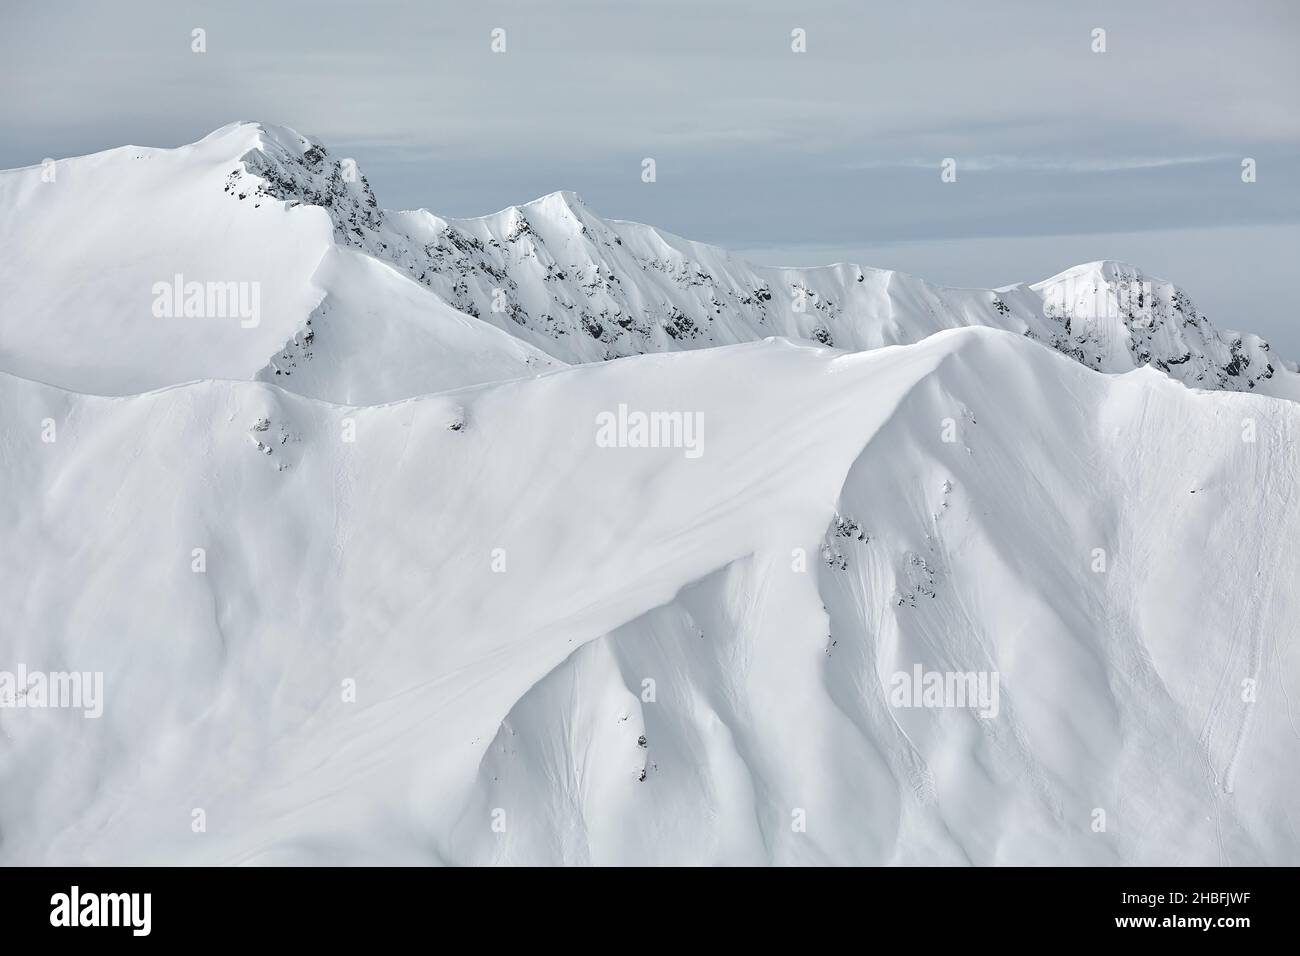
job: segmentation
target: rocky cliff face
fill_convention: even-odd
[[[1254,335],[1216,330],[1184,291],[1164,280],[1148,276],[1132,266],[1110,260],[1078,266],[1032,287],[1042,298],[1046,343],[1097,371],[1124,371],[1149,364],[1192,387],[1247,391],[1266,387],[1280,369],[1273,363],[1268,343]]]

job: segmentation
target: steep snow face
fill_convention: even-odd
[[[337,208],[326,208],[334,189],[351,204],[367,209],[365,180],[352,180],[336,161],[326,171],[311,143],[288,130],[237,123],[181,149],[124,148],[0,174],[0,370],[84,392],[126,394],[197,379],[271,377],[286,387],[335,401],[376,402],[485,381],[516,377],[561,364],[523,343],[464,317],[435,296],[377,262],[360,263],[337,243]],[[309,201],[282,202],[284,170],[319,164],[320,191],[308,193]]]
[[[1192,392],[1150,369],[1100,376],[1017,335],[967,328],[911,345],[850,355],[778,341],[630,359],[371,408],[334,407],[263,383],[205,382],[122,399],[93,398],[0,376],[1,662],[104,673],[103,716],[40,708],[0,708],[0,859],[4,862],[656,862],[1297,863],[1296,792],[1300,770],[1288,705],[1300,692],[1300,669],[1287,641],[1297,615],[1300,406],[1260,396]],[[622,407],[702,415],[697,447],[602,446],[599,424]],[[997,675],[997,706],[902,706],[894,685],[912,671]]]
[[[1300,857],[1285,793],[1266,778],[1299,779],[1289,702],[1300,676],[1288,635],[1300,558],[1290,539],[1300,517],[1293,474],[1300,417],[1292,402],[1192,394],[1147,369],[1107,380],[998,334],[967,330],[903,350],[945,348],[941,364],[908,389],[853,463],[819,536],[797,539],[819,557],[815,576],[792,573],[799,555],[776,541],[681,590],[675,599],[580,649],[514,706],[486,754],[458,834],[458,858],[478,863],[538,862],[1008,864],[1057,865],[1287,863]],[[918,668],[929,674],[998,675],[995,715],[984,718],[976,707],[895,707],[894,681]],[[516,808],[524,823],[500,837],[473,825],[496,807]],[[1216,584],[1204,589],[1206,562]]]

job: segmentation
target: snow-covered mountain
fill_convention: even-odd
[[[1004,329],[1040,341],[1099,371],[1120,372],[1149,364],[1194,387],[1257,392],[1300,400],[1300,375],[1256,335],[1217,330],[1179,287],[1121,263],[1105,261],[1075,267],[1042,282],[991,290],[943,288],[902,273],[844,264],[811,269],[757,267],[718,249],[638,223],[601,219],[572,192],[560,192],[477,219],[444,219],[425,211],[384,211],[357,165],[290,129],[239,122],[181,149],[122,148],[44,166],[0,173],[0,203],[7,225],[0,237],[0,332],[4,333],[3,369],[83,391],[122,393],[208,377],[271,379],[299,393],[341,402],[377,402],[578,363],[651,352],[695,349],[781,336],[854,351],[915,342],[943,329],[976,326]],[[264,321],[251,330],[234,323],[161,323],[150,311],[153,283],[176,275],[219,282],[237,279],[260,286]],[[77,282],[54,281],[75,267]]]
[[[82,392],[124,394],[205,378],[273,380],[303,394],[345,402],[378,402],[559,366],[538,350],[452,309],[428,290],[406,280],[389,265],[335,242],[335,226],[324,208],[243,195],[229,184],[302,148],[296,133],[271,127],[237,123],[181,149],[124,148],[0,174],[0,369]],[[156,315],[159,286],[232,287],[224,308],[185,316],[183,294],[170,315]],[[230,305],[242,298],[246,315]],[[361,185],[338,185],[360,193]]]
[[[0,803],[0,863],[449,863],[1294,864],[1300,861],[1294,622],[1300,617],[1300,406],[1287,394],[1296,376],[1255,337],[1215,331],[1176,288],[1111,262],[1079,267],[1043,283],[993,291],[940,289],[903,275],[856,268],[770,271],[636,224],[602,221],[566,193],[477,221],[383,211],[350,166],[287,130],[238,124],[182,150],[125,149],[0,176]],[[102,714],[3,697],[4,675],[24,672],[102,674]],[[260,308],[154,315],[174,274],[192,282],[259,282]]]

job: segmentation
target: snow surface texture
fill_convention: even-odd
[[[602,222],[567,193],[475,221],[381,211],[364,181],[297,133],[242,123],[179,150],[124,149],[60,163],[54,184],[38,168],[0,173],[0,608],[0,669],[102,671],[105,701],[99,720],[70,709],[0,709],[0,863],[465,863],[1300,864],[1297,621],[1300,617],[1295,376],[1257,337],[1215,331],[1177,288],[1113,262],[1082,266],[1035,286],[955,291],[871,269],[762,270],[639,224]],[[261,323],[153,317],[149,289],[172,275],[263,283]],[[598,446],[596,418],[621,406],[702,415],[702,450]],[[915,668],[999,675],[1000,709],[894,707],[890,677]],[[497,288],[518,311],[492,312]],[[796,312],[797,282],[816,296]]]

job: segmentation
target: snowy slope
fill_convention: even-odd
[[[122,148],[0,174],[0,370],[76,390],[101,394],[126,394],[197,379],[273,377],[305,393],[338,401],[377,402],[484,381],[528,375],[559,363],[481,323],[468,322],[434,295],[373,262],[359,263],[336,245],[332,217],[320,206],[281,203],[243,185],[251,169],[275,169],[299,162],[311,145],[291,130],[236,123],[181,149]],[[245,304],[258,306],[239,311],[231,295],[211,311],[186,316],[179,307],[156,315],[156,284],[173,285],[178,274],[184,283],[236,284]],[[338,180],[339,191],[365,196],[365,182]]]
[[[1300,609],[1298,406],[1261,396],[1191,391],[1150,369],[1103,376],[1015,334],[964,328],[909,346],[848,355],[779,341],[640,357],[375,407],[332,406],[262,382],[202,382],[129,397],[96,398],[0,376],[0,607],[0,661],[105,672],[104,714],[0,709],[0,859],[4,862],[432,862],[1298,863],[1294,715],[1300,672],[1290,635]],[[892,707],[889,675],[915,666],[1001,674],[999,713]],[[676,448],[597,447],[595,420],[619,406],[703,414],[702,456]],[[1241,702],[1244,678],[1258,680],[1258,701]],[[57,422],[57,441],[41,442],[42,420]],[[205,548],[205,573],[193,571],[193,548]],[[1107,811],[1106,832],[1092,832],[1096,808]]]

